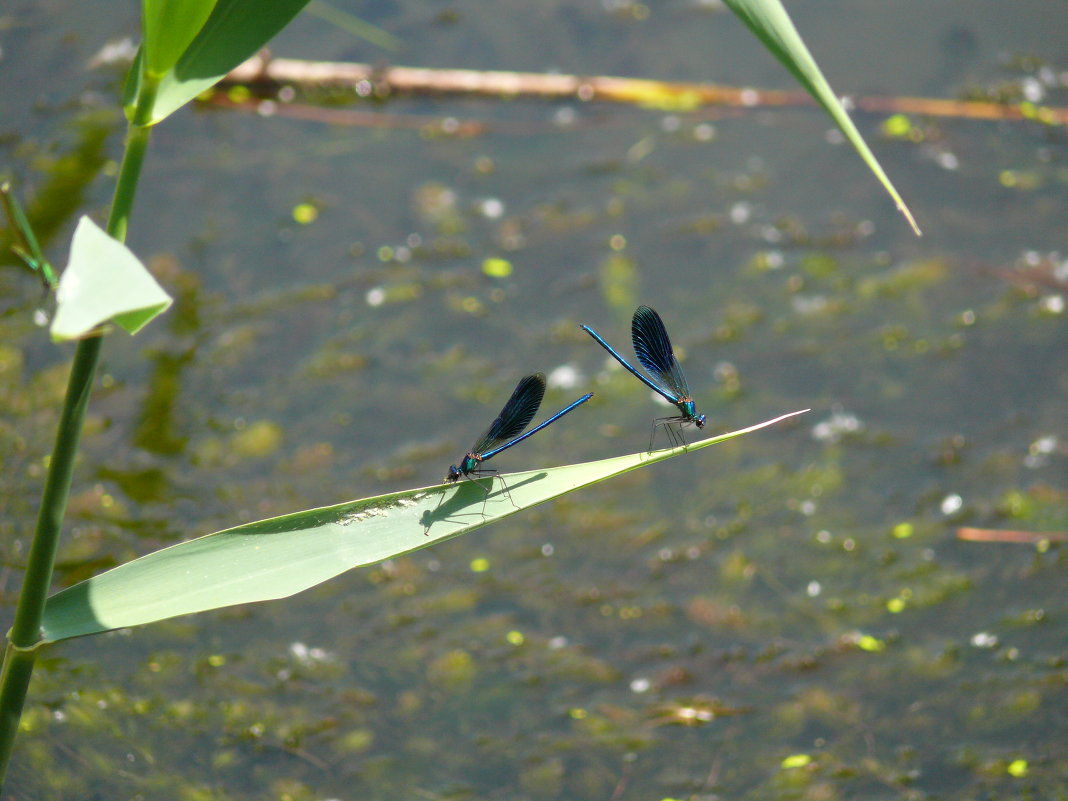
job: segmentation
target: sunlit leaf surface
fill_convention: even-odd
[[[612,477],[763,428],[803,412],[793,412],[762,423],[679,448],[639,453],[603,460],[404,491],[296,513],[239,526],[179,544],[145,556],[69,588],[49,598],[42,627],[45,643],[232,605],[286,597],[319,584],[354,567],[372,564],[450,539],[569,492]]]
[[[198,34],[180,56],[172,69],[163,74],[154,98],[149,122],[158,122],[213,85],[225,74],[255,53],[288,24],[309,0],[219,0]]]
[[[83,336],[102,323],[113,320],[131,334],[135,333],[157,315],[170,306],[171,299],[135,255],[122,243],[111,237],[89,218],[82,216],[72,240],[70,260],[60,279],[57,295],[57,308],[50,332],[55,340],[73,339]]]
[[[171,69],[201,28],[215,6],[215,0],[142,0],[145,66],[149,73],[155,76],[161,76]]]

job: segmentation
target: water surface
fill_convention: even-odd
[[[248,520],[436,482],[494,416],[520,375],[540,369],[553,376],[546,411],[593,390],[595,400],[497,460],[502,471],[606,457],[645,447],[650,419],[665,412],[577,328],[586,322],[626,351],[631,310],[647,302],[666,318],[701,409],[723,431],[810,406],[804,419],[598,486],[432,550],[347,575],[292,600],[218,612],[62,645],[40,662],[7,789],[17,797],[698,799],[1061,798],[1068,769],[1063,548],[959,542],[958,527],[1068,531],[1066,495],[1065,134],[1039,125],[916,119],[920,142],[883,138],[878,117],[857,120],[927,233],[917,240],[852,151],[827,141],[828,121],[814,110],[679,113],[622,107],[451,99],[396,99],[385,112],[485,121],[487,133],[468,138],[186,108],[155,131],[128,240],[178,302],[140,336],[108,339],[56,578],[59,587],[162,546]],[[702,4],[632,5],[445,6],[400,1],[348,9],[403,39],[402,52],[386,54],[307,14],[274,44],[277,55],[487,69],[548,70],[792,88],[789,78],[728,14]],[[1049,2],[791,3],[797,23],[840,93],[939,96],[1044,90],[1047,103],[1067,105],[1062,43],[1068,12]],[[4,164],[31,198],[49,186],[53,160],[78,156],[47,250],[60,265],[78,213],[103,218],[121,145],[116,74],[84,67],[102,43],[137,30],[136,7],[20,3],[2,12],[0,102]],[[4,608],[12,610],[71,348],[53,346],[30,319],[40,294],[30,278],[3,271]],[[486,275],[486,259],[507,259],[510,275]],[[317,209],[311,224],[293,220],[301,203]]]

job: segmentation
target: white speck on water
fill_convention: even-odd
[[[973,647],[988,649],[996,647],[999,641],[997,636],[988,632],[980,632],[972,635],[970,642]]]
[[[642,677],[633,679],[630,683],[630,688],[633,693],[646,693],[651,687],[651,682],[649,679]]]
[[[573,389],[585,380],[584,375],[574,366],[569,364],[565,364],[557,367],[550,372],[547,378],[548,387],[554,389]]]
[[[752,215],[752,205],[744,201],[740,201],[732,205],[729,211],[729,217],[732,223],[736,225],[741,225],[749,221]]]
[[[946,496],[942,501],[940,505],[941,512],[945,515],[951,515],[959,511],[963,505],[963,499],[959,494],[953,493]]]
[[[815,440],[831,443],[837,443],[844,435],[857,432],[865,427],[856,415],[844,411],[840,408],[836,408],[828,419],[813,426],[812,435]]]

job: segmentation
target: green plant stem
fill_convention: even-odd
[[[36,650],[27,651],[16,648],[9,641],[5,652],[2,672],[0,678],[2,685],[0,692],[0,750],[0,784],[5,776],[17,733],[28,686],[30,682],[36,657]]]
[[[151,135],[151,126],[138,124],[133,121],[128,128],[124,156],[117,182],[111,210],[106,229],[109,234],[120,242],[125,242],[130,213],[131,213],[138,181]]]
[[[97,334],[80,341],[76,348],[54,446],[51,457],[25,575],[16,610],[14,625],[9,633],[0,680],[0,783],[2,783],[11,755],[36,657],[43,611],[51,584],[54,562],[71,487],[74,467],[93,381],[102,345],[102,336]],[[152,128],[131,123],[128,128],[123,158],[107,226],[107,232],[120,241],[124,240],[139,178]]]
[[[101,336],[94,336],[79,342],[76,350],[44,490],[23,584],[0,675],[0,778],[6,772],[32,673],[45,601],[50,588],[55,556],[72,480],[73,469],[93,379],[102,343]]]

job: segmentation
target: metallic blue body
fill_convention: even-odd
[[[456,482],[462,477],[481,473],[481,463],[531,436],[594,396],[589,392],[526,433],[522,433],[538,410],[545,391],[546,381],[544,374],[536,373],[524,377],[517,385],[512,395],[498,416],[460,461],[459,466],[451,465],[444,479],[446,483]]]
[[[636,356],[649,375],[643,373],[629,363],[593,329],[586,325],[580,326],[627,370],[654,391],[676,406],[679,416],[659,419],[653,426],[677,424],[692,424],[702,429],[706,422],[705,414],[698,414],[684,374],[674,355],[670,340],[660,317],[654,309],[643,305],[636,309],[632,322],[632,339]]]

